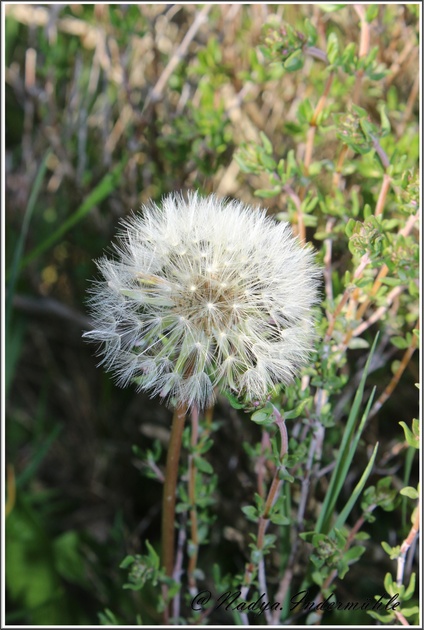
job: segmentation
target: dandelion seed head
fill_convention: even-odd
[[[204,407],[213,401],[215,387],[222,387],[248,402],[262,400],[277,382],[288,384],[307,361],[314,339],[313,305],[317,302],[318,269],[315,265],[311,249],[302,246],[292,234],[289,224],[276,222],[266,216],[265,211],[251,208],[239,202],[219,199],[215,196],[203,197],[196,193],[189,193],[187,200],[178,194],[164,197],[161,206],[150,204],[124,222],[115,249],[115,259],[103,258],[96,262],[103,279],[93,284],[89,301],[95,328],[84,336],[98,344],[103,366],[114,373],[120,386],[134,381],[138,389],[190,406]]]

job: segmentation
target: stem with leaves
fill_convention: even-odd
[[[256,540],[256,548],[259,553],[264,549],[265,536],[270,520],[271,511],[279,495],[283,481],[281,478],[281,473],[284,468],[283,463],[276,467],[268,494],[261,514],[259,518],[258,528]],[[251,560],[246,566],[240,598],[245,601],[255,574],[258,570],[261,587],[265,587],[264,572],[264,560],[262,553],[260,561],[256,563]],[[288,451],[288,438],[284,418],[274,405],[273,410],[275,421],[280,433],[281,440],[280,457],[281,462]],[[265,615],[269,624],[272,620],[272,614]],[[247,615],[243,614],[242,617],[243,623],[247,623]]]

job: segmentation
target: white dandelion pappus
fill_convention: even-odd
[[[318,269],[315,265],[312,251],[302,246],[293,236],[288,223],[278,223],[267,217],[264,210],[256,210],[235,201],[222,200],[213,195],[205,198],[193,192],[185,199],[180,195],[172,194],[164,198],[161,207],[154,204],[144,207],[142,214],[134,215],[125,221],[115,249],[116,259],[103,258],[96,263],[104,279],[94,284],[89,301],[95,329],[84,334],[87,339],[100,342],[101,364],[114,373],[121,387],[135,381],[139,390],[171,399],[178,403],[203,408],[213,402],[216,385],[230,391],[247,402],[262,401],[277,382],[288,383],[307,360],[314,339],[312,307],[317,300]]]

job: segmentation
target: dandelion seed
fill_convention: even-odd
[[[140,390],[171,399],[180,405],[204,407],[212,403],[216,386],[226,389],[247,402],[262,400],[277,382],[288,383],[307,361],[314,339],[312,306],[317,302],[318,271],[311,250],[302,246],[293,236],[289,224],[276,222],[266,216],[265,211],[253,209],[241,203],[189,193],[187,200],[177,194],[165,197],[161,207],[151,204],[125,222],[115,249],[118,257],[114,260],[103,258],[97,263],[104,280],[94,284],[89,302],[95,329],[84,334],[85,338],[100,343],[101,363],[115,375],[120,386],[134,382]]]

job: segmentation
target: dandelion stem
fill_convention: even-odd
[[[192,451],[189,457],[189,479],[188,483],[189,489],[190,513],[191,531],[191,538],[192,548],[189,561],[188,574],[189,588],[195,595],[196,591],[196,585],[195,572],[197,564],[198,552],[198,522],[196,506],[196,467],[194,451],[198,442],[199,418],[198,408],[194,405],[191,415],[191,422],[192,426],[191,437],[191,443]]]
[[[173,573],[174,561],[174,527],[176,495],[176,490],[178,475],[178,468],[180,456],[182,437],[187,411],[187,406],[184,404],[176,408],[173,418],[167,459],[163,495],[162,528],[162,563],[168,576],[171,577]]]

